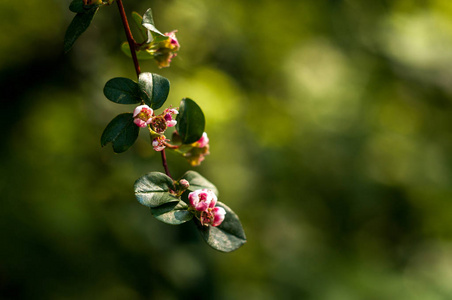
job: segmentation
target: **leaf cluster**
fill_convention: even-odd
[[[227,206],[221,202],[217,202],[217,205],[225,209],[226,213],[224,221],[218,227],[204,226],[195,218],[189,208],[188,193],[200,189],[207,189],[212,190],[218,197],[218,190],[213,184],[198,173],[194,171],[188,171],[179,179],[184,179],[188,181],[190,185],[188,189],[179,197],[176,196],[178,191],[177,183],[165,174],[157,172],[148,173],[137,180],[134,185],[135,195],[138,201],[143,205],[149,207],[153,216],[162,222],[173,225],[179,225],[189,221],[193,220],[205,241],[214,249],[224,252],[230,252],[239,248],[246,242],[246,237],[243,228],[237,215]]]

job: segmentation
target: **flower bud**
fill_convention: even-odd
[[[190,185],[188,181],[184,179],[181,179],[179,182],[180,187],[184,190],[188,189]]]
[[[210,208],[214,208],[216,204],[217,200],[217,198],[215,194],[210,190],[206,189],[201,189],[203,190],[197,190],[189,194],[188,198],[191,206],[195,208],[198,211],[206,211]]]
[[[137,107],[136,107],[133,113],[134,122],[137,126],[141,127],[145,127],[152,122],[152,119],[153,111],[149,106],[145,105],[141,105]]]

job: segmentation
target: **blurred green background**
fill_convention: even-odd
[[[181,0],[125,1],[126,10],[142,12],[152,6],[157,27],[165,32],[177,29],[181,50],[169,69],[158,70],[152,61],[142,62],[142,71],[156,72],[168,78],[172,85],[168,102],[177,106],[182,96],[197,100],[206,114],[211,154],[196,170],[212,181],[220,190],[220,198],[240,216],[249,242],[234,253],[221,254],[205,245],[192,223],[176,227],[157,222],[133,197],[133,181],[149,171],[163,171],[159,155],[153,151],[145,134],[125,154],[115,155],[110,147],[100,148],[100,136],[107,123],[119,112],[132,111],[133,107],[117,105],[106,100],[101,92],[106,81],[114,77],[135,78],[133,63],[118,50],[125,38],[116,5],[102,8],[89,29],[66,56],[62,53],[64,33],[74,14],[67,9],[70,1],[0,1],[1,168],[0,245],[0,299],[377,299],[452,299],[452,2],[448,0],[361,0],[263,0],[257,1]],[[175,178],[191,168],[183,159],[168,153],[170,169]]]

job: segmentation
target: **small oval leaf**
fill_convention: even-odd
[[[166,175],[162,173],[158,172],[151,172],[140,178],[135,182],[134,187],[135,195],[138,201],[143,205],[153,208],[158,207],[164,204],[171,202],[179,202],[180,200],[168,192],[175,189],[174,184],[172,179]]]
[[[184,98],[180,103],[179,112],[176,119],[177,120],[176,129],[180,136],[183,144],[190,144],[195,142],[199,140],[204,132],[205,126],[205,118],[203,113],[200,107],[192,100],[188,98]]]
[[[152,36],[154,40],[154,42],[159,42],[168,39],[168,36],[166,36],[162,33],[155,27],[151,9],[150,8],[143,14],[142,26],[151,31]]]
[[[83,0],[74,0],[70,3],[69,10],[75,13],[85,13],[92,9],[94,9],[100,6],[101,4],[84,5]]]
[[[106,84],[103,91],[106,98],[113,102],[121,104],[136,104],[141,102],[141,92],[140,88],[138,84],[132,80],[127,78],[118,77],[109,80]]]
[[[133,34],[137,43],[141,44],[147,42],[149,38],[148,36],[148,32],[149,32],[142,24],[143,20],[142,16],[138,13],[134,11],[132,13],[132,20],[131,25],[132,27],[133,25],[136,30],[137,34]]]
[[[119,153],[123,152],[130,148],[136,140],[138,136],[139,132],[139,127],[133,123],[133,113],[124,113],[117,116],[108,124],[103,133],[101,137],[101,145],[102,147],[111,142],[113,147],[114,152]]]
[[[138,83],[140,87],[142,92],[142,96],[146,104],[150,106],[153,109],[157,109],[161,107],[167,99],[169,92],[170,88],[170,84],[169,80],[164,77],[157,74],[150,73],[144,72],[139,75]]]
[[[75,13],[81,13],[85,12],[83,0],[74,0],[70,3],[69,10]]]
[[[225,208],[226,213],[224,221],[217,227],[207,226],[202,226],[198,220],[194,220],[202,236],[209,246],[219,251],[224,252],[229,252],[233,251],[237,249],[246,243],[246,237],[243,228],[237,215],[227,206],[221,202],[217,202],[217,206]]]
[[[65,34],[64,41],[64,52],[68,52],[71,49],[75,42],[80,36],[88,28],[92,21],[95,15],[99,8],[98,7],[88,10],[87,12],[77,13],[71,22]]]
[[[194,191],[200,189],[208,189],[213,191],[218,198],[219,195],[218,190],[215,186],[214,184],[213,184],[198,173],[190,170],[185,173],[180,179],[184,179],[188,181],[190,185],[188,189],[188,190],[193,192]]]
[[[187,210],[188,206],[181,201],[179,203],[173,202],[167,203],[155,208],[151,208],[151,212],[154,217],[159,220],[165,223],[173,225],[178,225],[189,221],[193,218],[193,214]]]

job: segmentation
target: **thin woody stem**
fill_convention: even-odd
[[[162,150],[161,153],[162,160],[163,166],[165,170],[166,175],[170,177],[171,178],[173,177],[170,174],[167,163],[166,157],[165,150]]]
[[[139,64],[136,53],[135,46],[137,44],[134,39],[131,32],[130,28],[124,8],[122,1],[123,0],[116,0],[124,27],[125,32],[130,50],[134,65],[137,76],[138,77],[139,76],[141,72]],[[166,158],[165,150],[161,151],[162,162],[166,175],[172,178],[169,172],[169,171]]]
[[[181,147],[179,146],[173,145],[166,142],[163,142],[164,145],[168,148],[173,149],[177,149]]]
[[[134,63],[135,69],[137,76],[139,76],[141,72],[136,53],[135,49],[135,45],[136,43],[132,35],[125,11],[122,2],[122,0],[118,0],[115,2],[117,2],[119,10],[124,27],[125,32],[129,46],[132,57]]]

